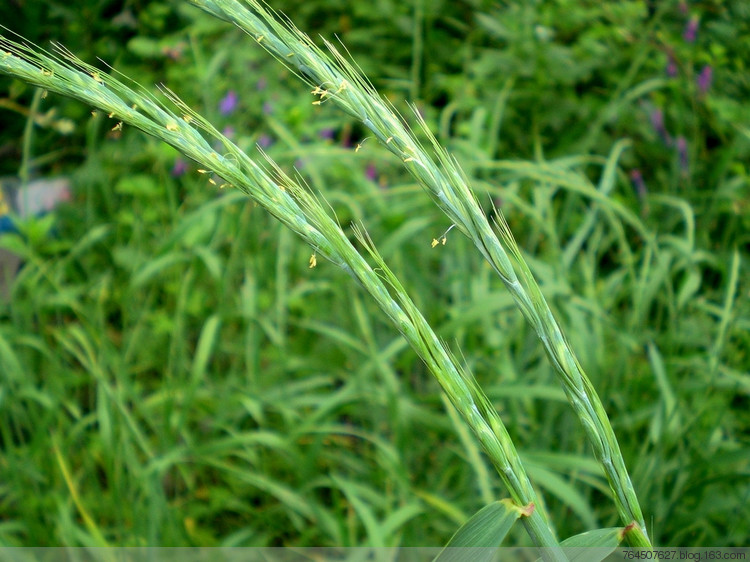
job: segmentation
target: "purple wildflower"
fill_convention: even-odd
[[[366,169],[365,174],[368,180],[373,181],[377,180],[377,170],[374,164],[373,163],[369,163]]]
[[[696,39],[699,24],[699,20],[697,16],[693,16],[687,23],[684,30],[683,34],[683,38],[686,42],[690,43],[694,43]]]
[[[663,141],[665,145],[670,146],[672,142],[671,136],[669,134],[664,124],[664,117],[662,109],[656,109],[650,113],[650,117],[651,123],[654,129]]]
[[[174,163],[172,169],[170,173],[172,177],[179,177],[183,175],[187,172],[188,168],[188,164],[185,160],[181,158],[177,158]]]
[[[679,159],[679,163],[680,169],[683,175],[687,175],[689,162],[688,159],[688,148],[687,141],[684,136],[679,136],[676,141],[676,143]]]
[[[235,134],[235,129],[231,126],[227,126],[223,128],[222,134],[230,140],[234,138]]]
[[[273,106],[270,101],[265,101],[262,106],[262,110],[265,115],[269,115],[273,113],[274,109],[273,110]]]
[[[222,115],[228,115],[234,112],[238,104],[238,97],[235,91],[229,90],[224,98],[220,101],[219,106],[219,110]]]
[[[641,213],[645,218],[650,212],[649,205],[646,198],[647,194],[647,190],[645,182],[639,169],[633,169],[630,173],[630,177],[637,195],[641,203]]]
[[[295,169],[299,170],[303,169],[305,165],[305,161],[302,159],[298,158],[297,160],[296,158],[294,165]]]
[[[333,139],[335,135],[335,130],[332,128],[324,128],[319,132],[319,136],[321,139],[328,140],[333,140]]]
[[[266,134],[262,134],[258,139],[257,143],[259,147],[265,149],[272,145],[273,143],[273,138]]]
[[[642,174],[639,169],[633,169],[630,173],[630,177],[634,188],[639,198],[644,198],[647,193],[647,189]]]
[[[667,64],[665,70],[666,75],[671,78],[677,77],[678,73],[678,68],[675,60],[672,54],[669,54]]]
[[[701,71],[696,80],[698,89],[701,94],[706,94],[711,85],[713,72],[711,65],[705,65]]]
[[[258,91],[262,91],[266,89],[267,83],[267,81],[265,77],[260,77],[256,84],[256,88]]]

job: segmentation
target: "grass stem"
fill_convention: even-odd
[[[179,111],[174,111],[140,88],[135,89],[83,62],[58,45],[56,56],[31,46],[25,46],[0,36],[0,72],[48,90],[80,100],[107,113],[119,129],[128,124],[169,144],[200,164],[210,183],[217,177],[246,194],[301,237],[319,254],[340,267],[356,280],[373,298],[429,368],[448,397],[476,435],[517,505],[529,513],[521,519],[536,546],[553,547],[546,555],[554,559],[563,559],[557,540],[507,431],[497,412],[474,379],[451,354],[435,334],[362,229],[355,228],[357,236],[379,267],[379,274],[374,271],[319,201],[268,158],[268,167],[259,165],[169,90],[164,87],[163,92]],[[219,154],[204,138],[204,134],[221,143],[225,152]]]
[[[259,0],[247,0],[248,8],[237,0],[187,0],[208,12],[237,26],[313,88],[312,93],[320,98],[312,103],[319,103],[324,97],[358,120],[376,136],[383,146],[396,156],[458,229],[468,236],[505,284],[525,318],[535,330],[566,394],[605,473],[621,520],[628,529],[628,540],[632,546],[651,546],[642,512],[615,434],[600,398],[571,348],[522,255],[502,214],[493,229],[469,185],[468,179],[456,161],[438,142],[416,110],[415,114],[430,143],[434,157],[430,155],[396,111],[375,89],[369,81],[329,42],[325,41],[330,57],[289,20]]]

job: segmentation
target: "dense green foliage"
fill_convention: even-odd
[[[0,241],[26,261],[0,314],[0,545],[442,545],[469,514],[507,494],[415,355],[360,290],[326,261],[310,270],[308,246],[240,195],[218,191],[172,150],[130,129],[112,131],[113,122],[80,104],[51,95],[43,100],[25,85],[1,79],[0,173],[71,176],[76,197],[53,216],[24,222]],[[572,344],[608,409],[656,545],[746,545],[750,520],[748,279],[750,114],[747,110],[750,16],[744,2],[653,3],[538,2],[516,7],[490,2],[308,2],[273,2],[310,35],[339,36],[368,77],[411,120],[405,100],[414,101],[440,139],[459,159],[486,210],[501,207]],[[182,2],[89,2],[73,8],[61,2],[20,4],[26,15],[13,30],[37,42],[52,37],[92,64],[97,56],[145,86],[163,82],[247,150],[259,142],[280,164],[297,167],[306,181],[330,203],[342,227],[360,221],[433,327],[462,357],[498,408],[562,537],[618,522],[607,485],[535,335],[469,241],[452,231],[445,246],[429,247],[451,225],[389,154],[370,139],[361,127],[326,103],[314,107],[308,89],[242,33]],[[26,111],[35,102],[44,118],[22,153]]]

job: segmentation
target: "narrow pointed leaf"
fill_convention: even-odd
[[[598,562],[608,557],[615,549],[621,545],[624,534],[624,529],[618,527],[614,528],[608,528],[598,529],[586,532],[570,537],[560,544],[571,562]]]
[[[457,530],[446,546],[433,562],[454,562],[465,561],[469,562],[491,560],[495,557],[496,551],[517,519],[522,515],[522,511],[509,500],[500,500],[492,503],[482,508]]]

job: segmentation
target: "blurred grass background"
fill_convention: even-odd
[[[477,508],[506,494],[422,364],[351,280],[325,261],[309,270],[310,249],[238,194],[219,192],[170,148],[127,128],[121,132],[80,104],[51,95],[44,99],[22,83],[0,78],[0,176],[70,177],[74,198],[46,217],[26,219],[0,241],[25,261],[0,308],[0,545],[440,546]],[[749,9],[745,2],[496,2],[291,0],[272,3],[312,36],[339,37],[375,85],[412,121],[406,101],[413,101],[468,174],[484,207],[501,207],[570,340],[609,411],[656,545],[746,546],[750,524],[750,316],[748,276],[750,225]],[[458,351],[499,408],[562,537],[617,522],[607,486],[537,340],[472,245],[454,232],[443,247],[429,244],[451,225],[390,156],[371,139],[355,152],[365,135],[359,126],[326,104],[315,108],[307,88],[239,31],[177,0],[92,0],[76,3],[11,0],[1,21],[42,47],[56,39],[87,62],[105,61],[148,88],[162,82],[250,151],[257,142],[284,166],[296,166],[312,188],[325,196],[343,227],[360,220],[439,335]],[[30,138],[23,134],[31,117],[37,123]],[[527,544],[520,530],[511,540]]]

